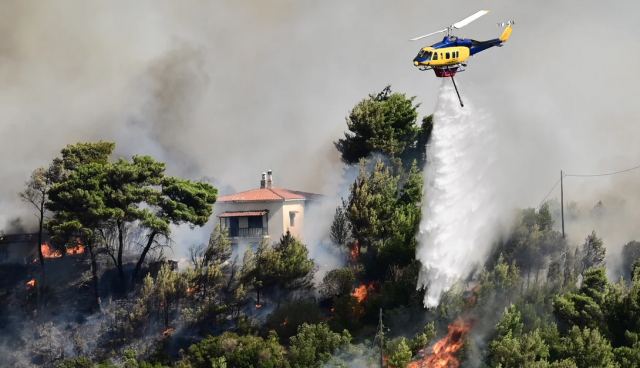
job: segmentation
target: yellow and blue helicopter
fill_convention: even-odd
[[[443,40],[430,46],[422,48],[413,60],[414,65],[421,70],[434,70],[436,76],[441,78],[450,77],[453,83],[461,105],[464,106],[453,77],[458,72],[464,71],[463,68],[467,66],[466,62],[469,57],[494,46],[501,46],[511,37],[513,21],[504,22],[499,24],[503,29],[502,33],[498,38],[485,41],[478,41],[471,39],[455,37],[452,33],[454,29],[459,29],[467,25],[490,12],[486,10],[481,10],[466,18],[443,29],[424,35],[410,39],[410,41],[415,41],[440,33],[447,32]]]

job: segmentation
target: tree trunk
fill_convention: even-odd
[[[43,236],[44,214],[45,197],[43,196],[40,204],[39,213],[38,241],[37,246],[39,261],[40,262],[41,276],[37,286],[37,293],[38,305],[40,305],[42,301],[41,299],[42,291],[46,285],[45,265],[45,261],[44,256],[42,250]]]
[[[117,265],[116,263],[121,284],[121,288],[123,292],[126,290],[126,281],[123,268],[123,262],[122,258],[123,256],[124,240],[124,236],[123,231],[124,233],[123,224],[119,221],[117,222],[118,240],[118,244]]]
[[[98,277],[97,264],[96,255],[93,248],[93,244],[90,242],[85,242],[85,246],[89,251],[91,262],[92,281],[95,300],[95,304],[96,310],[100,310],[100,300],[98,284]]]
[[[137,263],[133,273],[133,277],[134,283],[136,279],[137,280],[140,270],[147,254],[153,244],[155,237],[158,233],[157,231],[152,231],[149,235],[147,243],[144,248]]]
[[[169,327],[169,304],[168,300],[165,300],[164,307],[164,323],[165,329]]]

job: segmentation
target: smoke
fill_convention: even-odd
[[[398,0],[392,7],[382,0],[299,2],[290,0],[197,2],[113,1],[107,3],[60,1],[46,3],[15,0],[0,4],[0,143],[0,227],[16,216],[31,220],[29,208],[16,197],[33,168],[48,164],[64,145],[84,140],[116,140],[118,155],[149,154],[168,163],[169,173],[196,179],[208,176],[219,188],[246,189],[264,167],[273,168],[283,186],[301,190],[323,192],[326,174],[335,169],[339,158],[331,143],[342,134],[346,112],[363,96],[388,84],[422,102],[421,114],[430,114],[439,89],[431,73],[418,73],[410,63],[421,44],[405,42],[407,38],[441,28],[485,6],[493,12],[462,30],[457,35],[485,39],[497,37],[496,21],[516,19],[513,36],[505,48],[489,50],[470,60],[468,70],[457,78],[465,99],[472,95],[476,104],[489,110],[499,127],[494,131],[497,147],[486,147],[499,155],[501,171],[518,193],[500,196],[499,201],[534,207],[556,179],[561,168],[577,172],[603,171],[635,165],[640,152],[637,144],[639,109],[628,97],[638,95],[635,61],[640,54],[635,28],[638,3],[628,0],[614,3],[566,1],[540,5],[536,3],[459,1],[456,5],[418,0]],[[591,206],[598,202],[598,194],[614,193],[632,207],[633,185],[621,185],[613,179],[597,182],[570,182],[569,198]],[[612,69],[597,64],[611,55],[624,55]],[[634,223],[632,215],[615,220],[622,225]],[[603,233],[608,246],[620,242]],[[200,238],[207,239],[210,228]]]
[[[427,146],[427,160],[425,168],[425,201],[416,258],[423,264],[418,286],[426,287],[425,305],[432,308],[438,304],[442,293],[448,290],[458,280],[467,276],[486,257],[500,224],[504,221],[505,213],[504,203],[498,199],[501,183],[495,182],[499,159],[494,149],[496,136],[494,120],[487,112],[477,108],[467,100],[464,108],[460,108],[454,88],[448,80],[443,80],[433,120],[434,126],[430,142]]]

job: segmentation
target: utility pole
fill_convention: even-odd
[[[562,237],[564,240],[565,236],[565,232],[564,215],[564,208],[563,189],[563,172],[562,169],[560,173],[561,195],[561,213],[562,233]]]
[[[380,356],[380,368],[384,368],[384,330],[382,318],[382,308],[380,308],[379,313],[379,325],[378,336],[379,340]]]

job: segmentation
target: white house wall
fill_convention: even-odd
[[[272,241],[277,241],[283,232],[284,227],[283,216],[283,201],[265,201],[261,202],[257,201],[251,202],[219,202],[215,204],[215,215],[219,224],[219,219],[217,216],[224,212],[249,211],[253,211],[268,210],[268,232]]]
[[[294,201],[288,201],[284,202],[282,209],[282,221],[283,225],[282,232],[286,232],[287,228],[297,239],[302,239],[303,230],[304,226],[304,201],[300,200],[296,200]],[[290,226],[290,221],[289,212],[296,212],[294,226]]]

